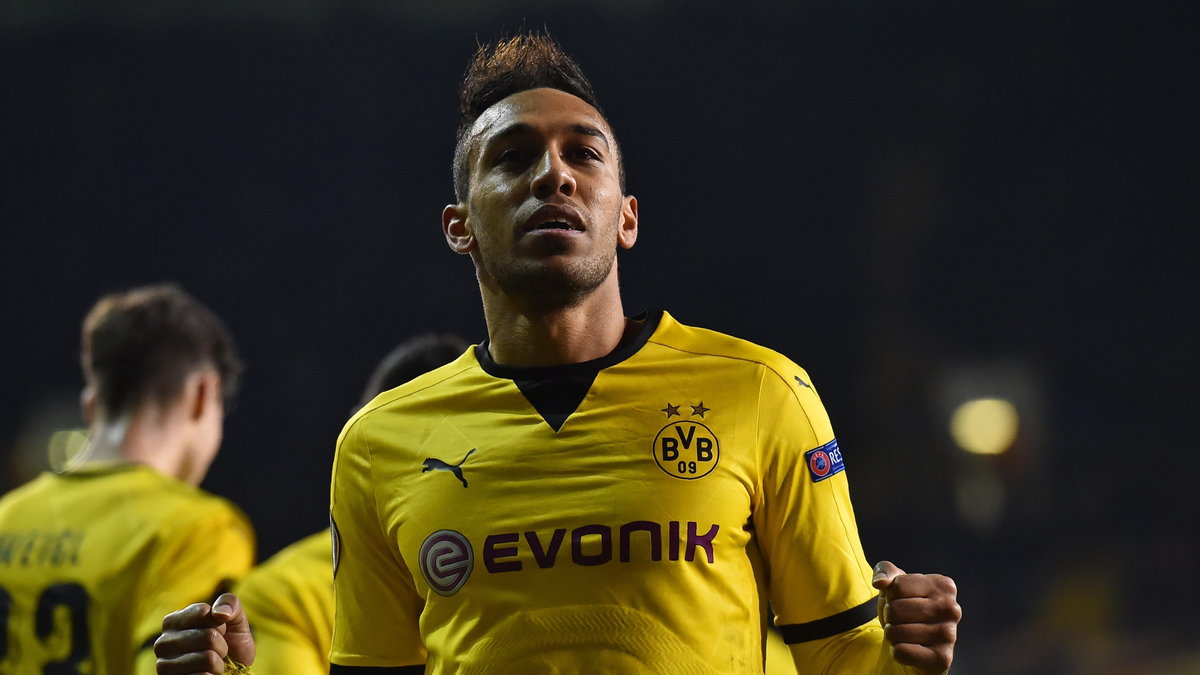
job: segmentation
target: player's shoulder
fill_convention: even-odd
[[[227,512],[240,515],[240,509],[229,500],[184,481],[161,473],[148,467],[138,467],[137,471],[128,473],[128,484],[123,488],[140,493],[146,500],[158,500],[166,504],[178,505],[179,508],[201,510]]]
[[[65,473],[46,472],[10,495],[0,510],[0,520],[25,520],[45,518],[60,522],[69,515],[68,521],[83,526],[105,528],[122,536],[137,532],[147,537],[172,538],[189,536],[201,528],[231,530],[252,540],[253,531],[247,516],[230,501],[143,465],[123,462],[111,462],[86,465]]]
[[[791,359],[776,350],[751,341],[714,330],[683,324],[664,311],[658,329],[649,341],[661,346],[675,350],[681,354],[743,362],[749,367],[765,369],[769,374],[786,384],[812,389],[807,371]]]
[[[254,561],[257,535],[251,520],[243,510],[231,501],[198,488],[188,491],[181,491],[177,497],[163,504],[162,514],[155,523],[147,524],[148,529],[157,525],[155,537],[159,543],[168,549],[182,547],[193,548],[197,540],[203,541],[214,550],[222,550],[223,564],[232,566],[231,577],[241,576],[249,570]]]
[[[22,484],[12,488],[7,492],[0,496],[0,506],[7,505],[20,502],[44,490],[53,473],[45,472]]]
[[[46,472],[12,489],[0,497],[0,523],[12,513],[25,508],[31,503],[42,501],[42,497],[51,483],[53,474]]]
[[[68,495],[76,499],[94,499],[98,505],[115,500],[123,503],[137,503],[140,509],[149,513],[167,514],[176,506],[237,511],[232,502],[141,464],[126,462],[102,462],[83,466],[64,472],[47,471],[25,484],[13,490],[0,499],[0,506],[16,505],[45,500],[62,501]],[[153,505],[154,509],[146,510],[146,505]]]
[[[382,411],[402,408],[408,401],[434,394],[445,395],[453,390],[464,375],[481,371],[473,345],[453,361],[422,374],[396,387],[380,393],[355,413],[347,422],[343,429],[343,434],[363,420],[368,419]]]
[[[225,497],[208,492],[199,488],[195,488],[179,500],[180,509],[195,514],[197,518],[204,518],[219,517],[227,521],[245,525],[249,527],[250,519],[239,506]]]
[[[122,494],[122,498],[133,510],[149,519],[161,521],[163,529],[168,530],[180,527],[187,523],[205,523],[214,527],[225,527],[230,525],[251,531],[250,519],[236,504],[226,498],[207,491],[199,487],[144,466],[136,465],[131,469],[114,475],[108,488]]]

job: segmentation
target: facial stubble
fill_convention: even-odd
[[[537,242],[537,256],[531,259],[497,260],[495,256],[481,255],[483,271],[490,276],[505,295],[517,299],[533,311],[547,311],[578,306],[594,291],[601,286],[612,272],[616,256],[615,241],[613,246],[588,256],[569,260],[564,264],[551,264],[545,259],[569,254],[572,242],[554,237],[546,237]]]

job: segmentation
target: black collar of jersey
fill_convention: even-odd
[[[601,370],[624,361],[641,349],[657,328],[662,316],[662,310],[642,312],[630,319],[644,323],[641,330],[631,339],[603,357],[579,363],[552,366],[522,367],[508,366],[496,363],[492,358],[488,349],[489,340],[485,340],[475,348],[475,354],[483,370],[494,377],[517,380],[547,380],[567,377],[574,378],[589,374],[593,376]]]
[[[632,320],[644,322],[642,328],[633,338],[622,344],[605,356],[581,363],[538,367],[515,367],[498,364],[491,358],[487,339],[476,347],[475,354],[483,370],[491,376],[512,380],[524,396],[554,431],[558,432],[568,418],[582,403],[599,371],[622,362],[640,350],[657,328],[662,316],[662,311],[640,313]]]

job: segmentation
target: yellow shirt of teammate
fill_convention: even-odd
[[[330,532],[325,530],[290,545],[256,568],[236,585],[236,591],[250,618],[257,650],[254,670],[261,675],[327,675],[329,668],[328,657],[334,610]]]
[[[229,502],[146,467],[128,462],[95,465],[67,474],[47,473],[0,498],[0,620],[6,639],[0,641],[0,673],[87,673],[91,675],[123,675],[154,672],[152,645],[166,613],[193,602],[210,600],[223,584],[248,572],[254,557],[253,532],[244,515]]]

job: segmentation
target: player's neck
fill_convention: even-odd
[[[185,442],[173,411],[165,411],[143,406],[133,413],[114,419],[98,420],[91,429],[88,445],[82,458],[83,464],[120,461],[145,465],[163,474],[182,479],[186,476],[188,462]]]
[[[493,360],[502,365],[520,367],[552,366],[584,362],[602,357],[613,351],[622,341],[628,329],[618,289],[615,283],[605,283],[577,305],[559,308],[532,310],[526,305],[499,294],[484,294],[484,306],[489,336],[489,351]]]

